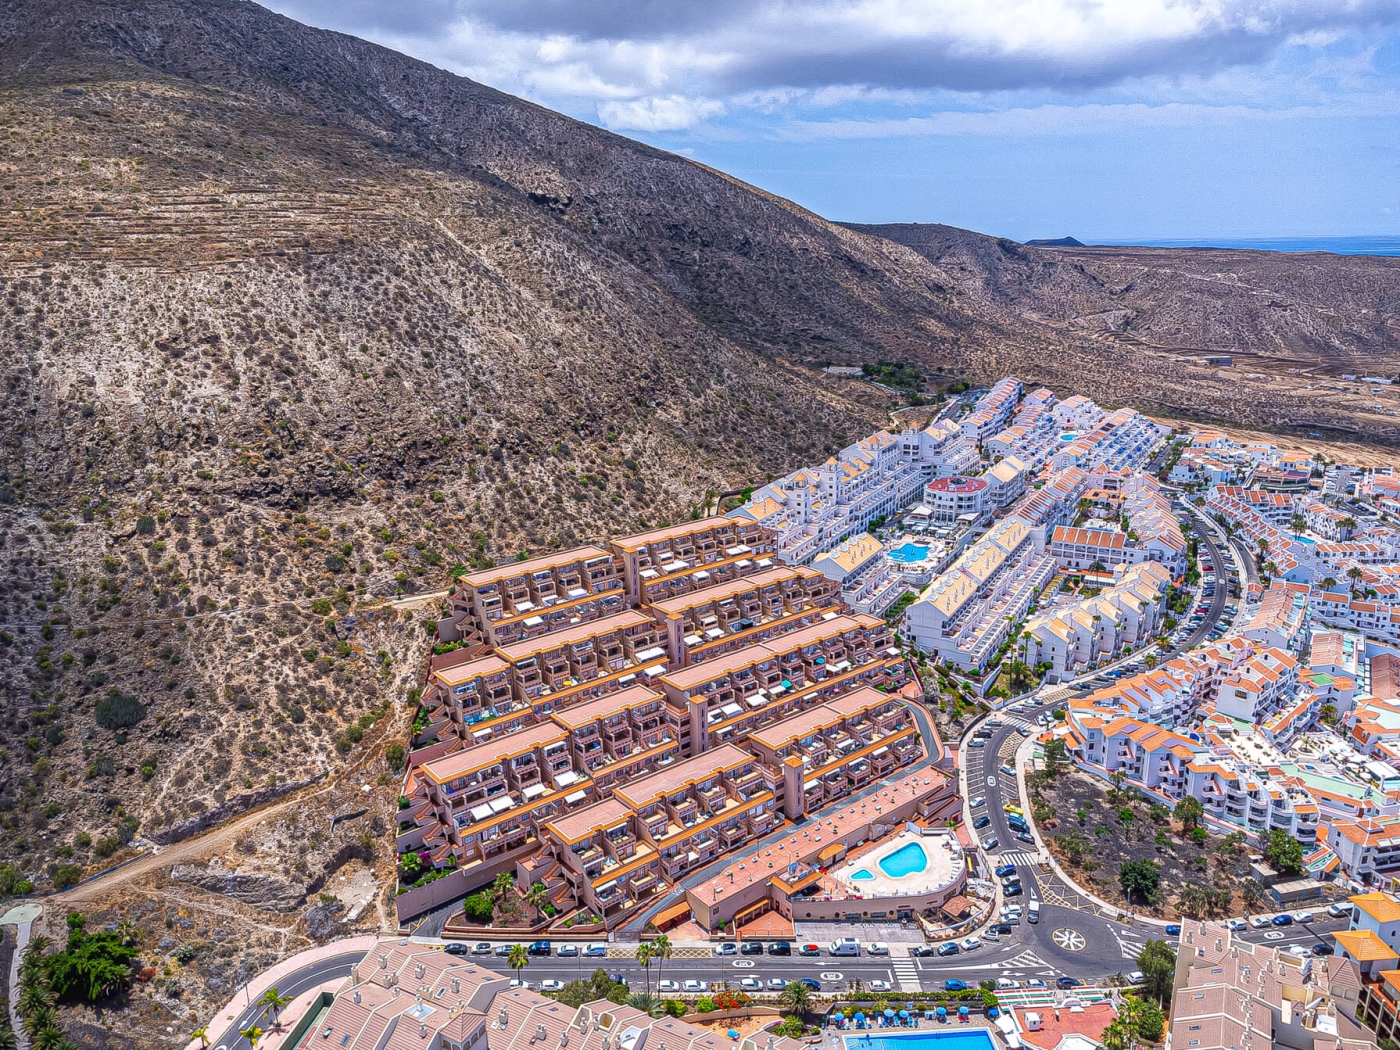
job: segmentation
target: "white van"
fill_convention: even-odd
[[[861,945],[859,939],[854,937],[845,937],[832,942],[828,950],[830,956],[861,956]]]
[[[1041,905],[1039,900],[1034,899],[1029,902],[1028,909],[1028,921],[1032,924],[1037,924],[1039,920],[1040,909]]]

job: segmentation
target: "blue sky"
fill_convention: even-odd
[[[1087,241],[1370,235],[1400,235],[1400,0],[773,0],[273,0],[268,6],[308,23],[362,36],[570,115],[709,164],[833,219],[869,222],[940,222],[1019,239],[1070,234]]]

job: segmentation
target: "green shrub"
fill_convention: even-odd
[[[494,908],[494,899],[488,891],[482,891],[467,896],[464,901],[464,913],[468,920],[480,924],[489,923],[492,917]]]
[[[26,894],[32,891],[34,885],[25,878],[21,870],[15,865],[11,863],[0,863],[0,895],[8,895]]]
[[[397,771],[403,768],[406,760],[406,750],[402,744],[398,743],[392,743],[385,748],[385,759],[391,769]]]
[[[76,885],[80,882],[82,875],[82,869],[76,865],[60,865],[54,870],[53,881],[55,889],[62,890]]]
[[[103,728],[116,729],[131,727],[141,722],[146,714],[146,708],[137,700],[113,688],[95,705],[94,716],[97,724]]]
[[[716,1009],[716,1005],[713,999],[707,996],[703,996],[697,1000],[695,1005],[696,1011],[702,1013],[712,1012]]]
[[[146,536],[154,534],[156,527],[156,523],[155,518],[150,515],[142,515],[137,519],[136,526],[136,531],[138,535]]]

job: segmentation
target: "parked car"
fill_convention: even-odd
[[[739,982],[742,990],[747,991],[763,991],[763,982],[761,978],[755,977],[743,977]]]
[[[1048,987],[1047,983],[1043,980],[1038,978],[1030,978],[1025,982],[1027,989],[1044,989]]]
[[[1056,988],[1064,990],[1072,989],[1083,985],[1079,979],[1067,976],[1059,976],[1056,981]]]
[[[870,955],[889,955],[889,943],[876,941],[869,944],[866,949]]]
[[[884,980],[876,979],[867,982],[867,987],[870,992],[888,992],[893,990],[890,982]]]
[[[936,951],[937,955],[941,957],[945,957],[959,954],[960,950],[958,944],[952,940],[941,944],[937,946]]]
[[[799,947],[798,952],[799,956],[819,956],[821,953],[821,947],[816,944],[808,943]]]
[[[517,990],[529,990],[531,986],[529,981],[524,979],[516,978],[509,981],[509,988]]]
[[[969,806],[972,810],[984,806],[986,801],[985,797],[979,796],[970,800]]]
[[[999,772],[1006,776],[1015,777],[1016,775],[1016,769],[1008,763],[1004,763],[999,769]]]
[[[1341,918],[1351,916],[1354,907],[1350,904],[1334,903],[1327,908],[1329,916],[1336,918]]]
[[[465,944],[458,942],[451,942],[444,945],[443,951],[448,954],[455,955],[468,955],[471,949]]]
[[[944,990],[949,992],[958,991],[963,991],[967,990],[967,983],[959,979],[947,979],[944,983]]]
[[[1006,936],[1012,934],[1012,925],[1008,922],[1000,922],[989,928],[996,932],[1001,936]]]
[[[1126,975],[1128,982],[1133,985],[1141,984],[1145,982],[1145,976],[1143,972],[1139,970],[1135,970]]]
[[[1024,809],[1016,803],[1012,802],[1008,802],[1003,805],[1004,812],[1020,816],[1024,816]]]
[[[777,942],[771,942],[767,947],[768,954],[772,956],[791,956],[792,952],[792,946],[790,942],[782,941]]]
[[[1000,941],[1000,935],[995,928],[990,927],[983,931],[982,937],[986,942],[996,943]]]
[[[1003,887],[1003,895],[1006,897],[1013,897],[1022,895],[1024,891],[1023,887],[1019,882]]]
[[[1181,928],[1180,924],[1167,924],[1164,932],[1169,935],[1179,935],[1181,932]]]
[[[968,936],[959,943],[960,950],[964,952],[973,951],[982,946],[982,942],[977,936]]]
[[[736,956],[738,953],[738,947],[736,943],[732,942],[723,942],[715,946],[713,953],[716,956]]]
[[[764,951],[764,944],[760,941],[748,941],[741,944],[738,951],[742,955],[762,955]]]
[[[565,987],[565,982],[557,979],[545,979],[540,982],[539,990],[543,992],[555,992],[560,991]]]
[[[1307,924],[1313,922],[1315,917],[1312,912],[1304,910],[1293,913],[1292,917],[1294,922]]]
[[[618,972],[611,972],[606,975],[612,983],[620,985],[626,988],[629,984],[627,978]]]
[[[820,981],[813,978],[804,977],[800,979],[801,983],[805,985],[813,991],[820,992],[822,988]]]
[[[514,945],[506,944],[499,944],[494,947],[494,955],[498,957],[507,957],[509,956]]]
[[[1312,954],[1316,956],[1330,956],[1334,954],[1335,950],[1333,946],[1324,942],[1318,942],[1311,947]]]
[[[934,945],[922,944],[911,948],[910,956],[919,957],[930,957],[936,955],[936,949]]]
[[[658,980],[657,987],[658,992],[669,993],[678,993],[682,991],[681,982],[671,979]]]
[[[1032,834],[1027,831],[1023,831],[1016,834],[1015,838],[1019,841],[1033,844],[1035,840]]]
[[[983,850],[990,852],[996,850],[999,845],[998,839],[994,836],[991,836],[981,842]]]
[[[968,746],[971,748],[980,748],[985,747],[986,739],[980,738],[975,738],[969,742]]]
[[[991,821],[990,817],[986,815],[983,815],[976,818],[973,823],[973,828],[979,830],[990,825]]]
[[[1008,978],[1000,978],[996,980],[996,990],[1001,991],[1019,989],[1021,986],[1021,982]]]
[[[999,865],[995,870],[996,877],[1002,878],[1017,873],[1017,865],[1010,863]]]
[[[704,993],[709,991],[709,982],[697,979],[688,979],[683,982],[683,990],[688,993]]]
[[[1305,958],[1309,957],[1311,953],[1308,947],[1296,944],[1290,946],[1286,949],[1288,953],[1293,955],[1298,958]]]
[[[549,941],[542,941],[532,942],[527,949],[527,953],[531,956],[548,956],[552,954],[552,947]]]
[[[1272,925],[1282,927],[1292,925],[1295,919],[1290,915],[1285,913],[1274,916],[1271,921]]]
[[[591,942],[586,945],[583,950],[584,957],[605,958],[608,954],[607,944],[599,942]]]
[[[769,978],[766,983],[768,991],[781,991],[787,987],[788,981],[783,978]]]
[[[1231,931],[1242,931],[1248,928],[1248,923],[1245,919],[1239,918],[1232,918],[1225,923]]]

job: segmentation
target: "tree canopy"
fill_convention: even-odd
[[[1153,861],[1144,859],[1124,862],[1120,868],[1119,883],[1130,902],[1136,896],[1145,901],[1155,894],[1160,884],[1160,869]]]
[[[1301,873],[1303,866],[1302,848],[1298,840],[1281,829],[1272,829],[1264,851],[1264,860],[1280,874],[1296,875]]]

